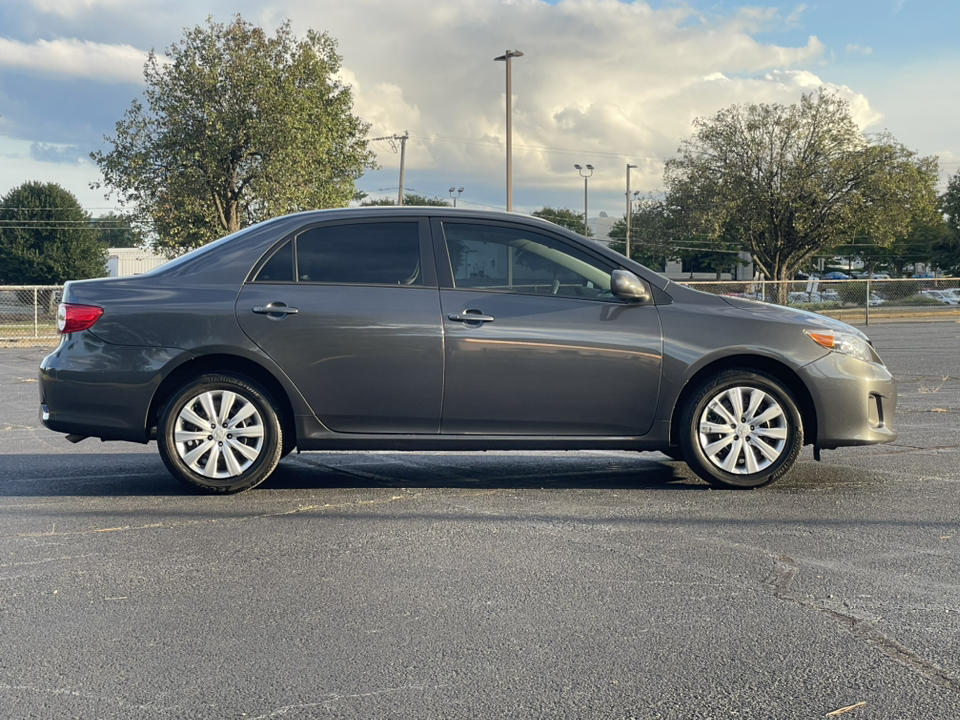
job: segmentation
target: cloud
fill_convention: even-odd
[[[348,81],[354,86],[356,112],[372,123],[373,137],[411,130],[406,160],[408,173],[448,167],[497,178],[502,172],[505,137],[505,66],[492,60],[508,49],[520,49],[525,56],[512,60],[514,169],[515,181],[549,189],[569,186],[573,163],[590,163],[598,167],[590,188],[620,189],[627,161],[641,166],[633,175],[639,189],[654,189],[661,184],[663,159],[672,156],[698,116],[708,116],[731,104],[747,102],[796,102],[802,93],[832,84],[797,69],[815,64],[826,50],[814,35],[797,47],[759,41],[754,33],[785,23],[773,9],[744,9],[725,16],[707,15],[677,4],[656,9],[643,2],[624,3],[613,0],[561,0],[555,6],[540,1],[510,2],[471,0],[441,4],[426,0],[387,4],[374,0],[354,0],[332,15],[321,3],[298,3],[289,7],[300,28],[325,26],[339,42]],[[379,160],[391,174],[396,163],[387,150]],[[857,94],[838,88],[849,100]]]
[[[846,47],[847,54],[855,54],[870,55],[874,52],[871,47],[863,47],[859,45],[855,44],[848,44]]]
[[[827,51],[817,36],[776,43],[769,38],[796,37],[796,24],[807,19],[803,3],[785,15],[773,7],[699,11],[688,4],[609,0],[403,0],[276,0],[265,6],[262,0],[211,0],[201,8],[167,0],[33,0],[34,15],[18,24],[64,39],[35,40],[37,34],[0,41],[0,66],[22,73],[44,73],[54,95],[76,76],[101,80],[97,106],[108,107],[112,121],[76,100],[70,120],[84,135],[20,134],[30,141],[57,147],[82,146],[109,133],[134,95],[119,82],[142,83],[143,47],[163,48],[180,41],[184,28],[205,24],[208,12],[218,22],[229,22],[235,13],[271,32],[287,17],[300,38],[311,28],[327,32],[336,39],[343,59],[342,79],[353,88],[355,113],[371,124],[370,138],[410,132],[406,156],[406,185],[431,195],[452,186],[468,186],[462,201],[486,191],[489,203],[502,205],[506,99],[504,63],[493,61],[507,49],[520,49],[525,55],[512,61],[514,174],[516,192],[540,193],[533,203],[558,205],[563,192],[576,193],[574,162],[598,168],[590,182],[591,195],[607,192],[613,208],[622,202],[625,164],[636,164],[631,187],[647,192],[661,185],[663,163],[691,133],[693,121],[736,103],[765,102],[791,103],[822,85],[849,100],[862,128],[881,119],[865,96],[809,70],[821,67]],[[399,156],[383,141],[375,145],[383,171],[367,173],[359,186],[367,192],[396,185]],[[20,118],[18,128],[32,128],[31,118]]]
[[[110,9],[121,8],[128,3],[124,0],[32,0],[31,4],[38,12],[70,18],[77,17],[88,13],[92,10],[99,7]]]
[[[29,155],[33,159],[42,162],[54,163],[75,164],[82,162],[87,161],[89,152],[84,150],[77,146],[69,145],[66,146],[35,142],[30,145]]]
[[[31,44],[0,37],[0,67],[12,68],[41,75],[83,77],[109,82],[142,82],[142,70],[147,54],[129,45],[111,45],[77,39],[36,40]]]
[[[807,4],[799,4],[785,19],[785,24],[789,27],[795,27],[801,24],[802,17],[807,9]]]

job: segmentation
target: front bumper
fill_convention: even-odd
[[[59,347],[42,361],[39,369],[40,419],[44,426],[56,432],[96,437],[106,440],[124,440],[144,443],[149,441],[148,417],[151,403],[163,376],[163,369],[183,353],[181,349],[109,345],[87,331],[65,336]]]
[[[845,446],[876,444],[894,441],[898,435],[893,428],[897,400],[896,383],[884,365],[866,362],[834,351],[801,369],[800,374],[810,392],[817,411],[817,429],[815,445],[819,448],[830,449]]]

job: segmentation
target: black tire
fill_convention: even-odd
[[[178,479],[212,493],[235,493],[255,487],[265,480],[277,466],[284,446],[282,429],[276,408],[269,395],[249,379],[225,374],[210,374],[201,376],[186,384],[169,399],[160,413],[157,437],[161,458],[170,472]]]
[[[671,459],[671,460],[683,462],[685,460],[682,449],[678,446],[672,446],[667,448],[662,449],[659,451]]]
[[[282,427],[282,442],[280,459],[283,459],[296,449],[297,443],[296,435],[289,423],[286,427]]]
[[[757,488],[774,482],[784,476],[795,464],[803,444],[802,419],[795,401],[787,388],[775,378],[761,372],[746,370],[728,370],[717,374],[705,382],[682,411],[679,441],[684,459],[696,474],[714,487],[741,489]]]

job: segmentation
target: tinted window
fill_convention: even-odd
[[[473,288],[499,291],[597,298],[609,298],[611,268],[588,253],[549,236],[518,228],[452,223],[444,223],[444,233],[447,244],[455,286],[459,288]]]
[[[408,285],[421,285],[420,264],[419,226],[417,222],[379,222],[317,227],[303,232],[297,239],[297,280],[303,282]]]
[[[287,242],[279,249],[274,254],[264,265],[256,276],[255,281],[262,282],[291,282],[294,280],[293,259],[293,251],[291,242]]]

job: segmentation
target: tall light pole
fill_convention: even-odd
[[[453,206],[456,207],[457,203],[457,198],[461,195],[464,190],[464,187],[456,188],[452,186],[449,190],[450,195],[453,199]],[[456,191],[457,195],[452,194]]]
[[[574,167],[578,170],[580,175],[584,178],[584,221],[585,229],[584,236],[589,236],[588,219],[588,179],[592,176],[594,169],[593,165],[588,164],[584,167],[576,163]],[[589,171],[586,173],[583,171],[585,170]]]
[[[511,212],[513,208],[512,195],[512,94],[511,61],[513,57],[523,57],[523,52],[516,50],[507,50],[504,55],[494,58],[495,61],[504,61],[506,69],[506,199],[507,211]]]
[[[631,223],[633,211],[632,201],[630,195],[630,169],[638,166],[627,163],[626,168],[626,231],[625,254],[627,258],[630,258],[630,241]]]

